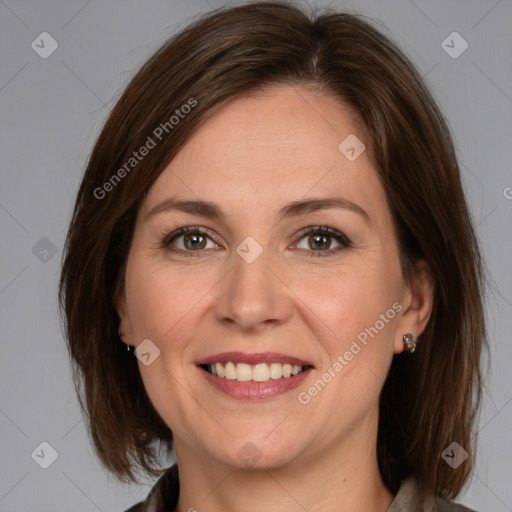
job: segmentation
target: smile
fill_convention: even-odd
[[[205,369],[210,373],[218,377],[230,380],[236,380],[239,382],[247,382],[251,381],[258,382],[266,382],[283,378],[288,378],[298,375],[304,371],[304,367],[299,365],[293,365],[290,363],[280,363],[276,362],[270,363],[261,363],[253,365],[245,363],[235,363],[230,361],[224,364],[219,362],[211,364],[205,365]]]
[[[290,355],[268,352],[255,354],[239,352],[230,352],[211,356],[196,363],[208,383],[215,389],[232,398],[240,400],[265,400],[288,392],[300,385],[314,369],[313,365],[309,362]]]

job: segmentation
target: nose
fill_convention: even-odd
[[[283,265],[267,250],[263,251],[254,261],[249,262],[234,251],[232,255],[231,269],[225,277],[219,284],[214,302],[214,309],[217,320],[225,324],[230,324],[244,331],[260,331],[269,327],[283,324],[291,317],[293,308],[293,294],[287,284]]]

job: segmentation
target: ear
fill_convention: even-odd
[[[423,333],[432,312],[435,285],[430,267],[424,260],[419,260],[416,264],[409,283],[404,286],[401,303],[403,307],[400,318],[397,323],[397,329],[394,350],[395,355],[403,352],[404,348],[403,335],[410,333],[417,337]]]
[[[114,306],[116,310],[120,320],[118,328],[118,332],[124,331],[125,335],[120,340],[129,346],[129,341],[132,337],[131,323],[129,317],[124,288],[124,286],[118,286],[115,293],[114,298]]]

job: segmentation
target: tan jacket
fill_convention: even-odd
[[[446,501],[438,497],[430,496],[423,496],[420,494],[417,482],[414,478],[409,478],[403,482],[395,498],[386,512],[476,512],[471,509],[467,508],[462,505]],[[177,465],[173,465],[157,481],[144,501],[136,504],[125,512],[173,512],[177,504],[179,493],[179,483],[178,478]]]

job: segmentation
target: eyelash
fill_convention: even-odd
[[[308,235],[315,234],[328,235],[341,245],[336,248],[323,251],[321,250],[316,251],[312,250],[300,249],[306,252],[307,257],[326,257],[331,256],[345,249],[352,247],[351,241],[343,234],[326,226],[307,227],[297,235],[300,241]],[[171,244],[175,239],[184,234],[200,234],[212,239],[212,235],[210,230],[198,226],[182,227],[170,234],[165,234],[160,243],[160,248],[168,251],[173,254],[184,255],[187,257],[199,257],[202,250],[192,251],[186,251],[179,249],[172,248]]]

